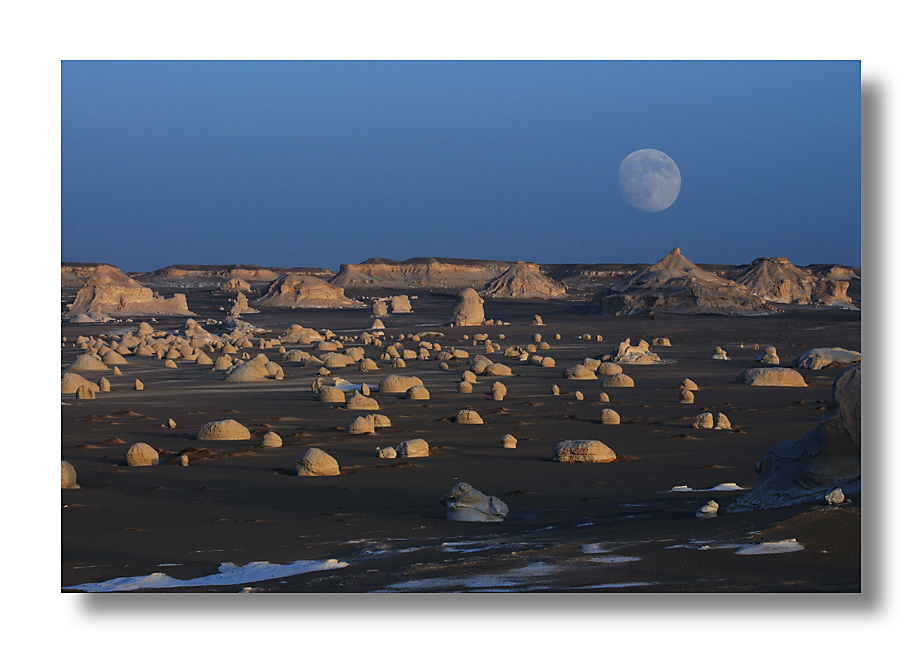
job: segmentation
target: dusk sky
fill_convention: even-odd
[[[111,263],[126,271],[147,271],[173,264],[246,264],[335,268],[369,258],[454,257],[558,263],[653,263],[677,245],[693,263],[745,264],[761,256],[787,256],[794,264],[833,263],[861,266],[861,211],[860,146],[861,74],[859,61],[292,61],[64,61],[61,65],[61,261]],[[650,147],[670,156],[681,171],[681,190],[673,205],[657,214],[632,208],[618,189],[618,168],[628,154]]]

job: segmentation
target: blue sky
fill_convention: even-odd
[[[676,245],[694,262],[744,264],[759,256],[785,256],[798,265],[827,262],[860,265],[860,64],[854,61],[63,61],[61,65],[61,260],[110,262],[129,272],[185,263],[336,267],[375,256],[402,259],[421,256],[525,260],[543,263],[655,262]],[[683,179],[676,203],[662,213],[644,213],[629,206],[618,189],[617,170],[625,156],[644,147],[662,150],[677,163]]]

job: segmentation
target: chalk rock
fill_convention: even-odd
[[[483,420],[479,414],[475,411],[470,409],[463,409],[457,412],[455,422],[461,424],[484,424]]]
[[[718,413],[715,421],[714,428],[717,429],[725,429],[729,430],[731,427],[729,420],[723,413]]]
[[[490,363],[483,371],[483,375],[496,377],[499,376],[512,376],[512,370],[508,366],[498,363]]]
[[[718,510],[719,506],[716,501],[712,500],[697,510],[696,514],[696,518],[709,518],[716,517]]]
[[[483,300],[473,288],[466,288],[457,294],[452,316],[452,323],[456,326],[475,326],[484,324],[484,317]]]
[[[510,434],[505,434],[501,439],[501,443],[503,448],[510,449],[515,449],[517,445],[517,439]]]
[[[694,404],[694,395],[692,391],[687,389],[681,390],[680,403],[685,404]]]
[[[691,427],[698,429],[712,429],[714,426],[714,417],[712,413],[708,412],[704,412],[697,415]]]
[[[565,440],[556,445],[553,452],[554,460],[560,462],[577,462],[600,463],[610,462],[617,459],[616,453],[603,443],[597,440]]]
[[[833,505],[840,504],[845,501],[845,497],[843,492],[841,488],[836,488],[836,489],[824,496],[824,498],[828,504]]]
[[[690,379],[686,378],[682,382],[679,387],[680,389],[684,389],[693,391],[697,391],[699,389],[696,383]]]
[[[602,387],[634,387],[634,380],[626,374],[620,373],[607,378],[603,379],[602,383]]]
[[[803,377],[795,369],[776,367],[768,368],[757,368],[746,370],[738,375],[735,382],[756,386],[797,387],[806,387],[806,383]]]
[[[157,465],[159,461],[159,456],[156,450],[147,443],[139,442],[132,445],[128,450],[126,454],[126,461],[129,466],[150,466]]]
[[[281,437],[277,433],[270,431],[264,435],[261,446],[269,448],[276,448],[281,447],[283,443]]]
[[[419,386],[414,386],[410,388],[406,391],[406,397],[411,400],[430,400],[430,393],[428,389],[421,385]]]
[[[88,400],[95,399],[95,392],[92,386],[86,385],[81,385],[76,389],[75,395],[76,399],[81,400]]]
[[[424,386],[423,382],[417,377],[413,376],[409,376],[389,375],[380,382],[378,388],[380,393],[397,394],[404,394],[406,391],[415,386]]]
[[[417,457],[428,457],[429,453],[429,446],[427,442],[419,437],[411,440],[403,441],[397,446],[396,451],[398,457],[406,457],[410,458]]]
[[[374,417],[366,415],[357,417],[349,423],[346,429],[347,433],[352,435],[373,434],[375,433]]]
[[[377,401],[369,397],[364,396],[360,392],[356,391],[348,400],[345,407],[349,410],[378,410],[379,406]]]
[[[231,419],[208,422],[202,426],[197,435],[197,440],[250,440],[250,432],[246,427],[235,420]]]
[[[96,384],[89,381],[77,373],[68,372],[63,375],[61,381],[61,394],[66,394],[73,395],[80,386],[88,386],[92,389],[94,393],[100,391],[100,387]]]
[[[346,401],[345,393],[342,389],[331,386],[320,386],[319,394],[321,403],[345,403]]]
[[[77,483],[77,476],[76,471],[72,464],[63,460],[61,463],[61,489],[79,489],[80,486]]]
[[[576,391],[574,394],[574,398],[578,401],[583,401],[584,397],[583,393],[580,391]]]
[[[829,366],[838,366],[851,365],[861,361],[861,352],[835,347],[833,348],[822,348],[812,349],[802,354],[798,358],[794,365],[799,368],[815,370],[822,369]]]
[[[139,379],[135,379],[134,384],[134,388],[139,391],[144,389],[144,385]]]
[[[650,350],[650,345],[645,340],[641,339],[637,345],[631,345],[630,339],[626,339],[620,343],[617,351],[611,354],[611,360],[617,364],[642,365],[658,364],[662,362],[659,356]]]
[[[620,415],[615,411],[607,408],[602,410],[601,416],[601,420],[603,424],[607,424],[612,425],[620,424]]]
[[[333,457],[320,449],[312,447],[303,453],[295,462],[295,471],[298,476],[334,476],[339,475],[340,471],[338,463]]]
[[[560,390],[558,386],[556,384],[552,386],[551,390],[552,394],[556,396],[560,394]]]
[[[392,459],[397,457],[397,453],[394,447],[389,446],[382,448],[380,447],[376,448],[376,453],[379,458],[388,459]]]
[[[758,362],[768,365],[780,365],[780,359],[774,346],[768,346],[762,355],[754,359]]]
[[[612,376],[623,372],[623,368],[619,365],[609,361],[601,363],[595,371],[598,375],[605,376]]]
[[[719,347],[715,347],[714,353],[711,358],[715,360],[730,360],[730,359],[725,350],[718,346]]]
[[[105,372],[109,371],[108,366],[99,358],[88,353],[81,355],[70,365],[64,371],[73,373],[80,372],[101,371]]]
[[[447,519],[455,521],[476,522],[500,522],[508,513],[508,506],[495,496],[488,496],[477,490],[468,484],[462,482],[454,486],[439,502],[447,507]]]
[[[564,372],[563,376],[568,379],[587,380],[597,379],[596,374],[591,370],[583,365],[578,364],[569,368]]]

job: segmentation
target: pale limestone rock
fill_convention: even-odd
[[[795,369],[776,367],[768,368],[756,368],[747,370],[739,374],[736,380],[737,383],[742,383],[754,386],[806,387],[806,383],[803,377]]]
[[[429,453],[429,446],[427,442],[419,437],[411,440],[404,441],[399,444],[396,449],[397,456],[410,458],[417,457],[428,457]]]
[[[602,410],[601,416],[601,420],[603,424],[614,425],[620,424],[620,415],[615,411],[607,408]]]
[[[479,414],[475,411],[470,409],[463,409],[457,412],[455,422],[461,424],[484,424],[483,420]]]
[[[515,449],[517,445],[517,439],[510,434],[505,434],[501,439],[501,443],[503,448],[510,449]]]
[[[357,417],[349,423],[346,429],[347,433],[352,435],[373,434],[375,433],[374,417],[366,415]]]
[[[334,476],[339,475],[340,471],[338,463],[333,457],[320,449],[312,447],[303,453],[295,462],[295,471],[298,476]]]
[[[197,440],[250,440],[250,432],[246,427],[235,420],[231,419],[208,422],[202,426],[197,435]]]
[[[681,391],[680,403],[685,404],[693,404],[695,400],[694,395],[692,391],[687,389]]]
[[[447,509],[447,519],[455,521],[476,522],[500,522],[508,513],[508,508],[505,503],[496,497],[486,495],[466,483],[462,482],[453,487],[440,501]]]
[[[714,417],[712,413],[708,412],[704,412],[697,415],[691,427],[698,429],[712,429],[714,426]]]
[[[697,510],[696,514],[696,518],[712,518],[717,516],[719,506],[716,501],[711,500],[706,504]]]
[[[422,386],[415,386],[408,389],[406,393],[407,398],[411,400],[430,400],[430,395],[429,390]]]
[[[634,379],[623,373],[619,373],[602,380],[602,387],[634,387]]]
[[[277,433],[270,431],[264,435],[261,446],[268,448],[276,448],[281,447],[283,443],[281,437]]]
[[[61,489],[79,489],[80,487],[77,483],[77,476],[76,471],[72,464],[66,461],[61,461]]]
[[[617,459],[616,453],[603,443],[597,440],[565,440],[557,444],[554,449],[553,456],[554,460],[560,462],[576,462],[599,463],[611,462]]]
[[[389,446],[382,448],[376,448],[376,452],[379,458],[386,459],[392,459],[397,457],[397,453],[394,447]]]
[[[139,391],[144,389],[144,385],[139,379],[135,379],[134,384],[134,388]]]
[[[126,461],[129,466],[150,466],[157,465],[159,461],[159,456],[156,450],[147,443],[139,442],[132,445],[128,450],[126,454]]]
[[[564,377],[570,379],[585,380],[598,379],[594,372],[583,365],[576,365],[569,368],[564,372]]]
[[[349,399],[346,403],[346,409],[351,410],[378,410],[379,406],[377,401],[369,397],[364,396],[357,390]]]

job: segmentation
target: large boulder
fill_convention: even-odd
[[[251,436],[249,431],[246,427],[235,420],[231,419],[226,420],[212,421],[202,426],[197,435],[197,440],[249,440]]]
[[[758,485],[730,506],[731,511],[761,508],[769,508],[821,500],[828,494],[838,488],[845,492],[861,492],[861,367],[859,363],[846,369],[835,381],[831,398],[832,410],[828,410],[819,425],[799,440],[786,440],[767,452],[755,465],[760,476]]]
[[[88,386],[95,393],[100,391],[100,387],[95,383],[89,381],[80,375],[72,372],[68,372],[63,375],[61,379],[61,394],[74,395],[78,388]]]
[[[128,450],[126,454],[126,461],[129,466],[150,466],[157,465],[159,461],[159,457],[158,453],[154,448],[144,442],[139,442],[132,445]]]
[[[560,462],[573,462],[604,463],[613,461],[617,459],[616,453],[603,443],[597,440],[565,440],[556,445],[553,452],[554,460]]]
[[[397,457],[428,457],[429,453],[429,445],[424,439],[418,438],[413,439],[401,442],[396,448]]]
[[[755,368],[743,371],[737,378],[735,382],[756,386],[806,387],[806,383],[803,377],[795,369],[776,367],[767,367],[765,368]]]
[[[801,354],[795,362],[795,366],[799,368],[815,370],[822,369],[829,366],[847,366],[860,362],[861,358],[860,352],[845,349],[837,347],[831,348],[820,348],[812,349]]]
[[[378,386],[378,392],[390,394],[403,394],[412,387],[425,385],[418,377],[412,376],[389,375],[382,380]]]
[[[483,324],[485,315],[483,307],[484,301],[473,288],[466,288],[456,295],[456,300],[453,310],[451,323],[456,326],[474,326]]]
[[[508,508],[506,504],[495,496],[487,496],[466,483],[461,482],[455,485],[439,502],[447,507],[447,520],[471,522],[500,522],[508,513]]]

